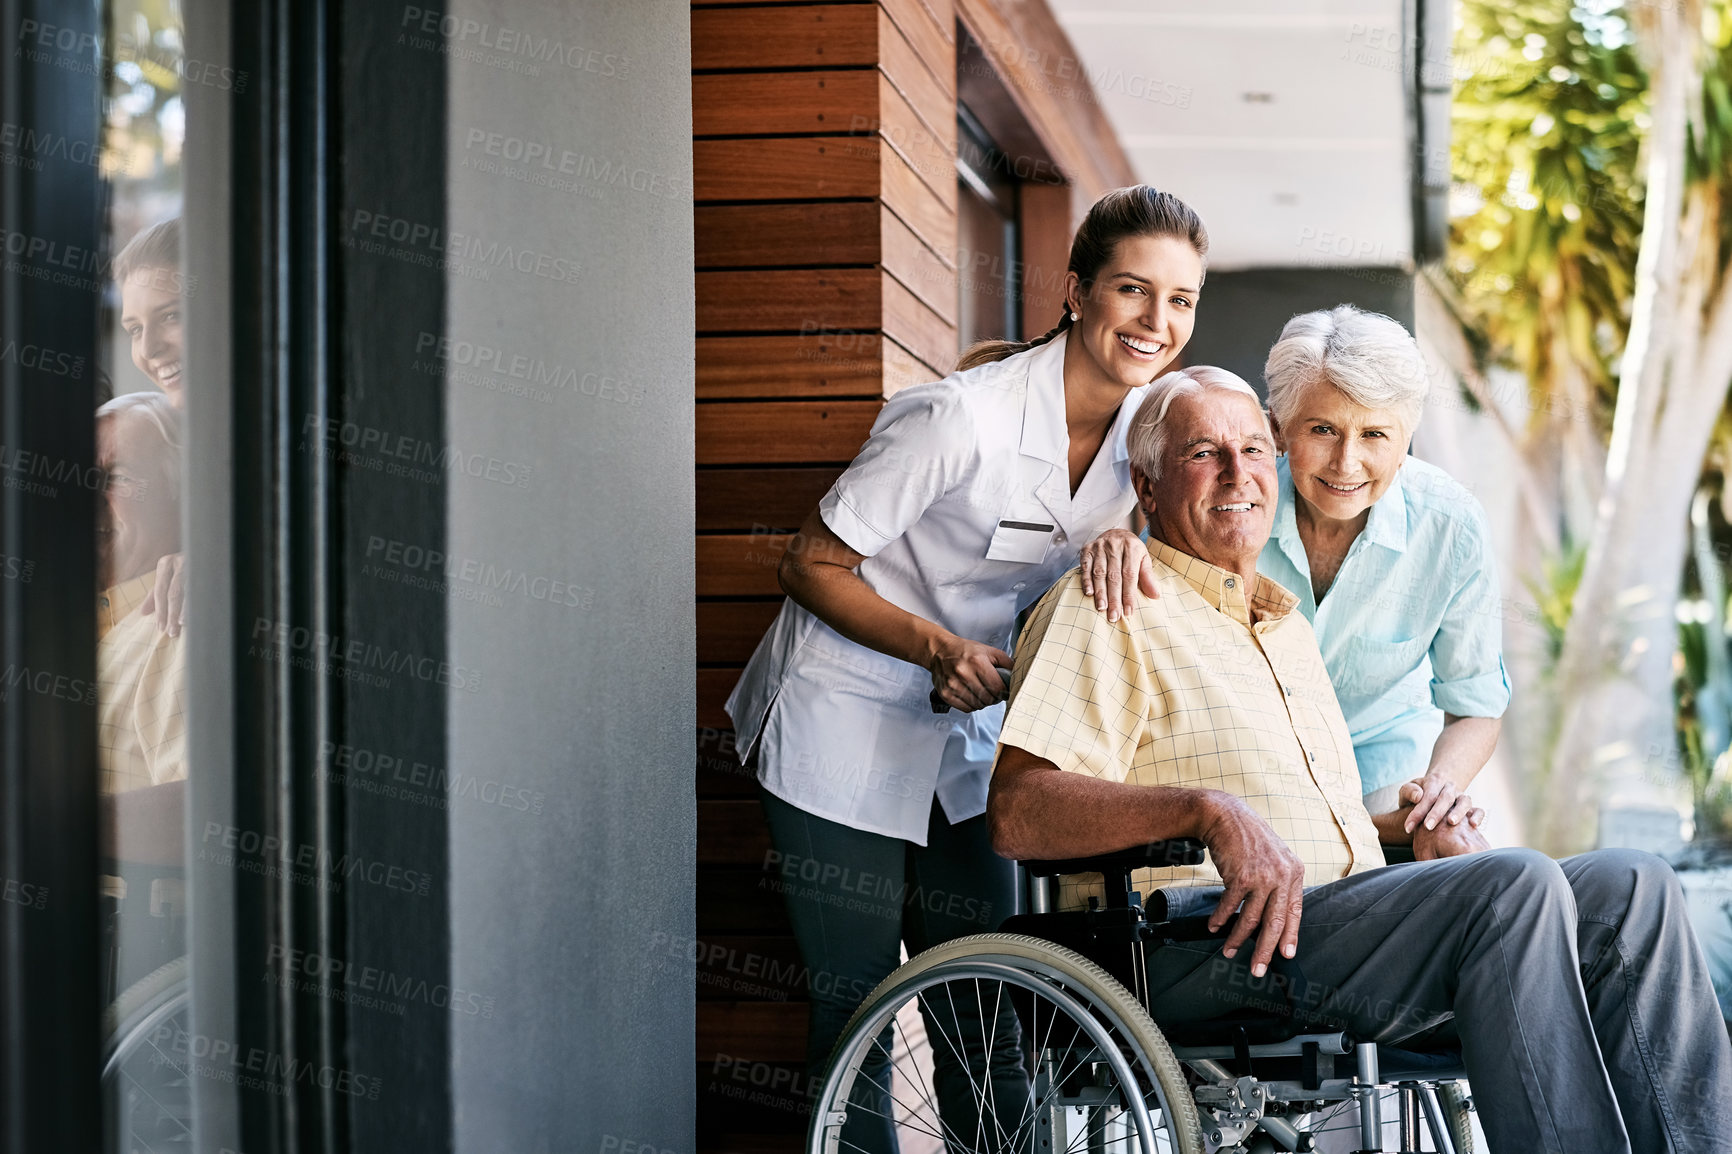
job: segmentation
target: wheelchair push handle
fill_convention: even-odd
[[[929,703],[933,714],[944,714],[950,711],[951,707],[942,697],[938,689],[932,689],[929,694]],[[1013,675],[1013,670],[995,666],[995,671],[1003,678],[1004,692],[1008,694]]]

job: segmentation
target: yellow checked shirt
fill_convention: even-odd
[[[1015,675],[1000,741],[1055,763],[1058,768],[1116,782],[1223,790],[1244,799],[1306,863],[1306,885],[1320,884],[1384,864],[1376,832],[1361,799],[1350,736],[1310,626],[1285,588],[1259,575],[1249,603],[1239,577],[1151,539],[1159,600],[1142,599],[1131,616],[1111,624],[1083,591],[1077,569],[1063,577],[1034,608],[1016,647]],[[1212,862],[1200,866],[1139,870],[1134,880],[1145,895],[1160,886],[1220,884]],[[1062,878],[1058,908],[1077,908],[1102,891],[1098,874]],[[1251,604],[1260,618],[1251,624]]]
[[[183,779],[187,776],[185,707],[186,677],[185,633],[172,639],[161,633],[155,616],[145,617],[138,610],[155,581],[154,571],[106,590],[98,599],[97,701],[100,790],[107,795]]]

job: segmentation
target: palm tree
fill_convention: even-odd
[[[1639,62],[1615,23],[1584,26],[1570,0],[1506,3],[1473,0],[1463,5],[1456,50],[1461,76],[1454,108],[1453,172],[1460,198],[1478,205],[1454,221],[1447,270],[1468,327],[1529,381],[1529,422],[1515,433],[1526,452],[1560,456],[1563,471],[1584,485],[1588,510],[1597,498],[1614,385],[1611,360],[1621,350],[1641,229],[1638,160],[1647,85]],[[1566,501],[1563,525],[1531,525],[1552,551],[1587,534],[1589,517]]]
[[[1558,452],[1567,470],[1581,478],[1592,514],[1567,517],[1559,542],[1583,546],[1581,577],[1561,640],[1553,684],[1555,741],[1531,823],[1541,845],[1558,852],[1587,844],[1608,785],[1676,764],[1672,684],[1679,585],[1689,547],[1689,514],[1710,437],[1732,381],[1732,291],[1728,291],[1728,142],[1732,140],[1732,107],[1727,100],[1732,25],[1726,0],[1639,5],[1626,13],[1604,0],[1494,4],[1471,0],[1464,6],[1460,51],[1475,70],[1461,85],[1456,116],[1456,173],[1482,196],[1477,210],[1457,221],[1450,267],[1464,321],[1531,381],[1534,418],[1527,433]],[[1601,451],[1598,430],[1610,404],[1609,439]]]

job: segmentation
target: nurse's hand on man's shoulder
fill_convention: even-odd
[[[1106,613],[1108,620],[1116,622],[1136,609],[1136,593],[1139,589],[1152,600],[1160,598],[1146,545],[1138,535],[1127,530],[1114,528],[1106,531],[1083,547],[1080,556],[1081,577],[1085,594],[1093,597],[1098,610]]]
[[[998,669],[1012,669],[1013,660],[1008,653],[986,644],[952,635],[939,643],[928,665],[935,694],[953,709],[969,712],[985,708],[1005,699],[1009,688],[1006,679]]]

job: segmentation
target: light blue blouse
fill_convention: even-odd
[[[1393,483],[1374,506],[1319,607],[1313,592],[1307,555],[1297,530],[1295,493],[1287,458],[1278,460],[1280,488],[1274,530],[1259,559],[1258,570],[1294,592],[1315,633],[1351,733],[1364,793],[1422,776],[1446,712],[1458,716],[1501,717],[1511,697],[1501,653],[1501,605],[1495,564],[1489,549],[1483,510],[1469,492],[1440,468],[1409,455]]]

